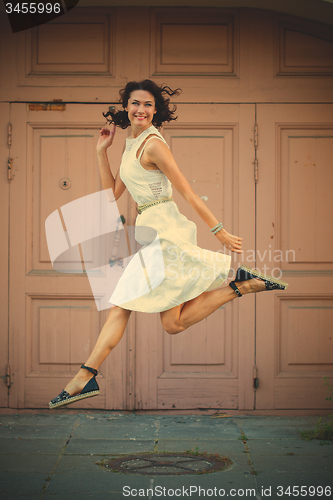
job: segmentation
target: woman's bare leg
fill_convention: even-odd
[[[163,327],[168,333],[173,334],[178,333],[207,317],[224,304],[238,297],[235,291],[230,286],[215,289],[211,291],[205,292],[191,300],[169,310],[161,312],[160,314]],[[253,279],[237,283],[237,287],[242,295],[249,293],[263,291],[266,289],[265,284],[262,280],[256,279]]]
[[[101,364],[112,350],[118,343],[122,337],[126,327],[131,311],[114,306],[111,310],[107,320],[102,329],[93,350],[85,364],[87,366],[98,369]],[[65,389],[70,395],[74,395],[80,393],[83,388],[92,377],[92,374],[88,371],[84,369],[80,369],[76,376],[68,383]]]

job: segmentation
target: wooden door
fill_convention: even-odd
[[[62,389],[88,355],[104,322],[107,310],[98,313],[87,277],[82,274],[59,274],[52,269],[45,238],[45,219],[63,205],[101,189],[95,151],[101,115],[106,106],[67,105],[63,111],[45,111],[42,106],[33,111],[25,104],[14,104],[12,112],[13,136],[21,139],[13,141],[13,154],[16,159],[11,201],[11,269],[10,318],[11,360],[14,374],[10,405],[14,407],[42,407]],[[253,390],[251,386],[253,363],[254,325],[253,296],[246,301],[231,303],[182,334],[171,337],[162,328],[158,314],[132,314],[129,331],[102,367],[100,376],[101,396],[75,405],[84,408],[187,408],[204,407],[253,408]],[[165,128],[164,134],[180,166],[196,191],[230,231],[243,236],[245,251],[253,247],[254,224],[253,139],[254,105],[180,105],[179,121]],[[181,211],[198,224],[198,243],[201,247],[222,251],[217,241],[198,217],[175,191],[174,196]],[[117,171],[126,131],[118,132],[110,157],[112,171]],[[135,205],[127,194],[117,201],[130,226],[135,220]],[[62,178],[69,179],[72,187],[63,190],[59,182]],[[239,266],[237,258],[232,264],[233,270]]]
[[[245,300],[232,302],[222,307],[204,320],[177,335],[168,335],[162,328],[158,314],[137,314],[136,329],[136,408],[180,409],[185,408],[253,408],[254,402],[253,377],[254,349],[254,297],[249,296]],[[254,245],[254,201],[253,160],[254,156],[253,131],[255,114],[254,105],[182,104],[177,109],[178,121],[165,126],[163,133],[181,170],[192,185],[195,191],[230,232],[241,235],[244,239],[244,255],[240,258],[234,254],[232,269],[237,269],[239,263],[246,258],[251,265]],[[174,198],[181,212],[196,223],[198,228],[198,246],[216,251],[225,251],[200,218],[174,189]]]
[[[102,189],[99,175],[95,148],[100,128],[105,121],[101,113],[108,108],[104,105],[60,105],[46,110],[43,104],[30,110],[28,104],[12,104],[13,141],[11,155],[14,159],[14,178],[11,183],[10,210],[10,352],[13,375],[10,396],[10,407],[45,407],[50,399],[58,394],[87,358],[106,319],[107,310],[98,312],[86,274],[58,274],[51,266],[45,233],[45,220],[51,213],[72,201]],[[127,352],[125,339],[101,367],[98,379],[101,390],[100,396],[75,405],[86,408],[126,408],[126,388]],[[117,133],[110,157],[112,170],[117,169],[126,132]],[[127,219],[127,200],[126,195],[119,204],[120,209]],[[64,178],[70,181],[70,189],[63,189],[64,185],[59,181]]]
[[[331,403],[325,401],[326,392],[323,377],[333,380],[333,337],[332,333],[333,313],[333,234],[332,230],[333,204],[332,192],[333,178],[332,160],[333,154],[333,105],[301,104],[258,105],[257,110],[259,138],[258,151],[259,173],[257,188],[257,267],[279,275],[282,270],[282,279],[289,283],[289,288],[283,292],[272,292],[257,295],[257,310],[256,361],[258,368],[259,387],[256,396],[256,408],[261,409],[304,409],[333,407]]]

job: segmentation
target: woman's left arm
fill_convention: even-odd
[[[178,167],[168,146],[159,139],[152,139],[147,143],[142,160],[149,165],[155,165],[165,174],[175,188],[192,207],[210,228],[214,227],[219,222],[198,195],[194,193],[189,183]],[[215,235],[220,242],[228,249],[236,253],[242,253],[242,238],[228,233],[224,228]]]

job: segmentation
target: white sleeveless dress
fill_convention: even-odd
[[[192,299],[204,292],[219,287],[225,280],[229,272],[231,257],[221,253],[203,249],[197,246],[197,228],[195,223],[189,220],[179,212],[178,207],[174,201],[168,201],[148,208],[136,217],[135,228],[138,233],[134,238],[142,244],[146,243],[141,232],[146,227],[154,229],[153,234],[157,236],[154,241],[139,251],[127,266],[118,282],[109,302],[125,309],[149,313],[165,311]],[[126,138],[126,147],[122,157],[120,169],[120,177],[136,203],[140,205],[168,197],[172,197],[172,184],[160,170],[147,170],[142,167],[140,160],[145,144],[137,159],[137,151],[148,136],[156,136],[166,143],[163,137],[155,127],[151,126],[134,139]]]

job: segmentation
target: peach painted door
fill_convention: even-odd
[[[11,155],[14,159],[14,177],[10,186],[10,301],[9,318],[10,358],[13,384],[10,391],[10,407],[45,407],[50,399],[58,394],[88,356],[105,321],[108,310],[98,311],[91,290],[86,274],[58,273],[52,268],[45,235],[45,220],[51,213],[70,202],[102,189],[98,169],[95,148],[100,128],[105,121],[101,113],[107,110],[106,105],[50,105],[47,111],[43,105],[37,106],[37,110],[31,110],[27,104],[12,104],[11,118],[13,126]],[[75,405],[84,408],[126,408],[127,339],[117,347],[106,363],[102,365],[98,379],[101,390],[100,396]],[[112,169],[117,169],[126,133],[121,131],[116,137],[111,158]],[[126,195],[118,206],[127,219],[127,200]]]
[[[95,145],[105,106],[68,105],[61,111],[32,110],[25,104],[14,104],[12,110],[13,132],[13,155],[15,159],[15,178],[11,185],[10,348],[10,358],[13,369],[13,384],[10,394],[10,406],[15,407],[44,407],[52,396],[58,393],[87,357],[105,320],[107,311],[98,312],[87,277],[81,274],[58,274],[52,268],[46,244],[44,224],[47,216],[63,205],[101,189],[95,152]],[[254,393],[252,385],[254,356],[254,297],[248,297],[246,301],[234,301],[182,334],[172,337],[163,331],[158,314],[133,314],[123,339],[100,369],[101,396],[75,405],[84,408],[194,408],[199,407],[254,408]],[[254,105],[179,105],[179,122],[165,127],[164,134],[181,168],[197,192],[229,230],[243,237],[248,259],[254,244],[253,124],[254,124]],[[198,224],[198,245],[214,250],[221,250],[217,241],[198,217],[175,191],[174,196],[182,212]],[[135,203],[125,194],[117,201],[119,210],[126,217],[128,226],[135,223]],[[125,131],[118,133],[110,158],[112,171],[117,170],[125,137]],[[60,179],[70,180],[70,189],[64,189]],[[232,261],[232,268],[237,269],[240,258]]]
[[[267,104],[258,106],[257,114],[258,126],[258,160],[259,170],[257,188],[257,267],[272,272],[290,284],[285,292],[272,292],[257,295],[256,363],[258,368],[259,387],[256,392],[256,409],[293,409],[332,408],[332,403],[325,401],[326,393],[323,377],[327,377],[332,385],[333,377],[333,235],[332,229],[333,209],[332,187],[333,183],[333,105],[303,104]]]
[[[243,300],[236,300],[221,307],[206,319],[176,335],[169,335],[162,328],[158,314],[148,314],[137,313],[136,326],[136,390],[135,407],[144,409],[241,408],[252,409],[254,405],[253,374],[254,356],[254,297],[250,296]],[[242,258],[236,257],[232,262],[232,269],[237,269],[239,261],[254,254],[255,193],[253,174],[253,162],[254,154],[253,133],[255,114],[254,105],[222,104],[182,104],[177,107],[178,121],[165,126],[163,133],[181,170],[201,198],[228,230],[243,237],[245,253]],[[174,189],[174,198],[181,212],[198,225],[198,246],[216,251],[224,250],[207,226]]]

